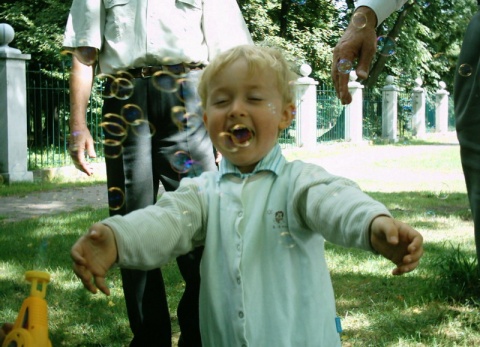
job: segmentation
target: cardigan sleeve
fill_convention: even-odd
[[[184,184],[190,179],[184,179],[181,185],[175,192],[165,192],[156,204],[145,208],[134,211],[124,216],[115,216],[108,218],[102,222],[113,230],[117,244],[118,256],[118,263],[119,267],[146,270],[156,268],[166,263],[180,255],[188,253],[196,246],[203,244],[205,236],[204,228],[206,217],[205,201],[195,184]]]

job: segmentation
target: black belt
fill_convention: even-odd
[[[156,73],[160,71],[167,71],[174,74],[179,75],[187,72],[191,70],[201,69],[205,66],[203,65],[191,63],[192,64],[183,63],[179,63],[181,64],[169,65],[149,66],[130,69],[126,71],[135,78],[146,78],[150,77]]]

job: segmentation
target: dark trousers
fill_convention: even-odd
[[[460,55],[458,60],[454,88],[454,97],[456,124],[457,135],[459,141],[461,158],[468,196],[473,218],[477,257],[480,260],[480,12],[477,13],[470,22],[465,33]]]
[[[104,99],[102,127],[105,135],[104,151],[106,160],[109,206],[111,215],[127,213],[155,203],[160,182],[167,192],[176,189],[181,178],[188,176],[196,176],[205,171],[216,170],[213,148],[202,122],[200,107],[193,84],[187,81],[177,82],[176,89],[172,87],[172,81],[163,82],[149,78],[136,78],[131,81],[133,85],[133,95],[129,96],[131,88],[126,81],[120,85],[111,85],[113,97]],[[161,270],[142,271],[122,269],[121,273],[126,304],[130,324],[134,337],[130,346],[171,346],[171,331],[170,318]],[[181,346],[201,346],[198,315],[199,287],[200,283],[199,268],[202,251],[200,247],[189,254],[177,258],[177,262],[185,282],[185,291],[180,301],[177,313],[181,332]]]

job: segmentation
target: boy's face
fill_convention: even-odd
[[[276,84],[276,76],[271,69],[258,70],[254,75],[248,71],[247,63],[242,57],[224,68],[212,78],[208,85],[208,93],[204,115],[204,122],[214,145],[228,160],[238,167],[242,173],[252,172],[258,162],[265,157],[277,142],[279,131],[288,128],[293,118],[294,104],[284,102]]]

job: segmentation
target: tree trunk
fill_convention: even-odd
[[[375,62],[371,70],[367,79],[363,81],[363,85],[369,88],[373,86],[377,83],[379,76],[384,69],[387,60],[389,56],[380,54],[378,58]],[[393,40],[396,41],[397,38],[402,26],[409,11],[413,4],[405,4],[403,11],[399,15],[393,27],[387,36]]]

